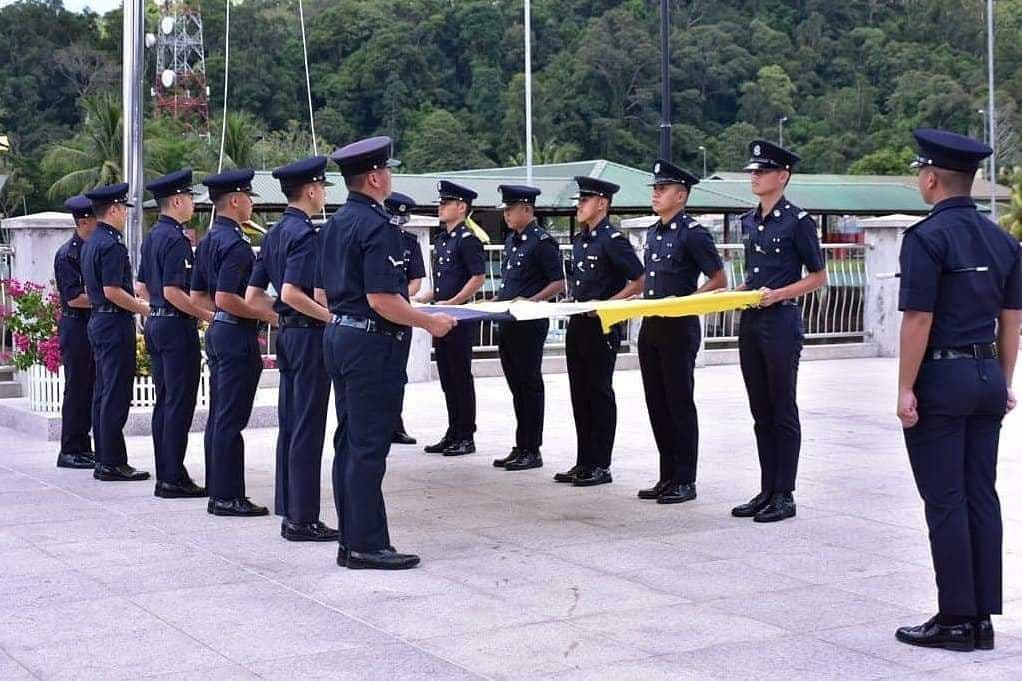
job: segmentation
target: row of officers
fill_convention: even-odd
[[[207,497],[210,514],[243,516],[268,514],[244,494],[244,436],[261,369],[256,329],[264,321],[281,327],[277,351],[281,371],[275,505],[286,540],[339,542],[337,564],[351,568],[404,569],[418,565],[419,557],[392,547],[381,487],[390,446],[400,425],[411,326],[432,334],[449,418],[447,431],[428,451],[453,456],[473,453],[476,414],[471,363],[472,322],[459,323],[455,307],[412,306],[411,297],[455,306],[473,299],[486,277],[482,243],[468,220],[476,193],[446,180],[438,186],[443,231],[435,243],[434,283],[428,293],[418,292],[425,272],[416,240],[401,229],[415,202],[392,191],[391,140],[382,136],[355,142],[333,153],[348,189],[348,200],[318,232],[310,220],[326,203],[326,157],[309,158],[273,171],[290,204],[255,256],[240,226],[252,216],[252,170],[229,171],[204,179],[216,212],[215,222],[194,253],[181,228],[193,212],[191,172],[182,170],[148,184],[160,207],[160,219],[143,244],[135,297],[123,232],[127,186],[104,187],[67,202],[79,229],[55,258],[63,311],[60,332],[67,378],[60,466],[93,468],[98,480],[144,480],[149,476],[128,465],[123,436],[134,371],[134,314],[143,315],[158,397],[152,420],[159,497]],[[994,483],[1000,422],[1016,403],[1010,385],[1018,349],[1022,283],[1019,244],[977,211],[969,196],[973,177],[990,147],[944,130],[917,130],[920,193],[934,211],[905,234],[901,258],[902,339],[898,409],[915,478],[926,509],[939,596],[939,613],[921,626],[899,628],[897,638],[907,644],[963,650],[994,647],[990,616],[1001,610],[1001,519]],[[768,523],[795,517],[794,487],[802,437],[795,388],[804,334],[796,299],[825,284],[826,270],[814,221],[783,194],[800,157],[762,139],[749,144],[751,188],[760,203],[741,218],[747,276],[736,288],[762,291],[761,304],[743,313],[739,335],[740,363],[754,423],[761,475],[759,492],[731,514]],[[678,296],[723,289],[728,284],[712,236],[684,208],[698,177],[662,159],[653,165],[652,206],[659,219],[648,231],[643,263],[607,217],[618,187],[596,178],[577,177],[579,224],[566,273],[556,242],[535,220],[536,187],[501,185],[504,218],[511,231],[504,245],[498,300],[549,300],[565,290],[577,301]],[[637,346],[645,397],[660,462],[658,481],[638,497],[672,505],[696,498],[698,423],[693,387],[700,328],[697,318],[646,318]],[[604,334],[596,317],[580,315],[570,318],[565,348],[577,439],[577,464],[553,477],[558,483],[591,486],[609,483],[617,413],[611,378],[623,332],[619,326]],[[514,447],[493,465],[514,472],[542,467],[544,388],[541,361],[548,320],[498,322],[499,353],[517,417]],[[211,322],[206,339],[212,398],[205,432],[206,488],[194,484],[183,464],[200,367],[196,320]],[[319,520],[319,476],[331,382],[339,427],[334,434],[333,489],[339,527],[332,530]],[[90,419],[97,453],[89,446]]]

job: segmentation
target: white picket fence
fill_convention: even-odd
[[[56,374],[51,372],[43,366],[35,365],[25,372],[28,378],[28,392],[31,411],[45,413],[57,413],[61,411],[64,387],[64,374],[62,366]],[[152,378],[147,376],[135,376],[133,390],[132,407],[149,408],[155,406],[156,390]],[[197,400],[197,407],[208,406],[209,382],[207,367],[203,364],[200,379]]]

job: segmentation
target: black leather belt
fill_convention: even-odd
[[[223,311],[217,311],[214,316],[214,322],[218,322],[255,329],[259,327],[259,320],[237,316]]]
[[[321,328],[326,326],[326,323],[316,319],[299,314],[279,315],[279,327],[304,328]]]
[[[189,317],[174,307],[151,307],[149,315],[151,317]]]
[[[128,315],[132,314],[131,312],[113,304],[108,304],[110,303],[92,307],[92,313],[117,314],[121,314]]]
[[[86,309],[82,308],[78,309],[68,307],[66,308],[62,308],[61,313],[61,318],[76,319],[88,319],[91,315],[91,309]]]
[[[355,328],[367,332],[392,337],[399,341],[404,340],[408,332],[406,329],[398,329],[386,327],[376,320],[346,315],[334,315],[331,321],[331,325]]]
[[[953,348],[927,348],[925,358],[927,360],[972,359],[998,359],[997,347],[993,344],[974,344],[976,345]]]

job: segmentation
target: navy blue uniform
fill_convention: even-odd
[[[321,276],[335,322],[327,327],[324,338],[325,365],[333,382],[338,428],[334,438],[333,487],[340,528],[339,541],[352,552],[375,552],[391,545],[381,485],[394,426],[398,422],[406,381],[409,328],[391,323],[369,308],[368,293],[408,295],[408,280],[405,268],[406,245],[399,227],[390,223],[391,216],[381,204],[361,193],[351,192],[345,205],[331,217],[321,233]]]
[[[902,247],[899,309],[933,313],[928,347],[914,387],[919,423],[903,431],[913,472],[925,508],[941,614],[968,616],[999,614],[1002,609],[1002,523],[995,483],[1000,426],[1006,409],[1007,388],[1002,369],[993,351],[996,321],[1003,309],[1022,309],[1022,268],[1019,243],[979,212],[969,197],[955,197],[937,203],[927,218],[906,231]],[[941,356],[948,351],[958,351],[958,359]]]
[[[156,400],[152,416],[152,432],[158,481],[179,485],[190,479],[184,466],[188,437],[194,414],[201,370],[201,351],[196,321],[193,317],[177,309],[164,298],[163,288],[170,285],[189,293],[194,257],[191,243],[184,233],[182,225],[169,216],[161,215],[142,243],[138,279],[149,290],[150,316],[145,326],[145,342],[151,358],[152,376],[156,389]]]
[[[206,352],[210,375],[211,402],[205,436],[207,471],[207,488],[211,499],[231,500],[245,498],[243,430],[248,424],[262,369],[262,363],[258,343],[258,320],[236,317],[218,311],[206,334]],[[191,286],[192,290],[205,291],[213,300],[218,291],[244,296],[255,260],[249,241],[238,224],[230,218],[218,216],[197,248]]]
[[[476,428],[476,406],[474,380],[471,369],[473,340],[478,337],[479,323],[463,323],[455,327],[446,335],[433,339],[437,368],[442,389],[444,393],[448,417],[448,426],[445,437],[456,441],[473,439]],[[486,262],[483,244],[463,223],[452,229],[441,232],[436,238],[434,246],[434,301],[446,301],[457,295],[471,278],[486,273]]]
[[[571,400],[577,435],[577,454],[576,465],[587,468],[592,467],[609,468],[616,430],[617,411],[612,379],[618,353],[624,332],[624,324],[616,324],[608,334],[604,334],[599,320],[596,316],[574,315],[569,320],[566,336],[566,358]],[[569,290],[575,301],[607,300],[622,290],[628,282],[641,277],[643,269],[626,235],[614,227],[607,218],[599,224],[574,236]]]
[[[694,396],[694,368],[701,340],[701,329],[698,316],[679,317],[647,317],[643,320],[638,341],[638,352],[647,408],[659,455],[661,481],[682,484],[695,483],[698,455],[698,419]],[[651,299],[692,295],[697,289],[700,274],[710,277],[721,270],[722,262],[711,234],[691,216],[682,213],[669,220],[658,221],[646,234],[644,298]]]
[[[297,523],[311,523],[319,520],[320,504],[320,475],[330,389],[330,382],[323,362],[323,322],[306,316],[290,307],[280,299],[285,283],[298,287],[312,299],[318,286],[318,235],[308,215],[298,208],[288,206],[280,220],[264,237],[249,285],[265,289],[271,282],[278,296],[273,308],[281,318],[276,348],[280,382],[278,393],[278,435],[277,439],[275,513]]]
[[[92,452],[92,445],[89,433],[91,428],[95,371],[91,345],[88,336],[88,322],[92,312],[88,308],[71,308],[68,302],[86,292],[81,265],[81,251],[84,240],[76,233],[58,249],[54,261],[55,282],[61,305],[61,316],[58,325],[58,335],[64,374],[64,388],[61,415],[61,454]]]
[[[803,341],[803,333],[800,308],[793,299],[767,307],[750,309],[742,312],[739,333],[740,364],[753,417],[761,472],[761,492],[767,494],[794,491],[801,440],[801,430],[796,398],[797,374]],[[745,250],[745,290],[755,290],[761,288],[779,289],[799,281],[803,276],[803,269],[816,273],[825,267],[815,221],[798,207],[782,197],[768,215],[761,215],[759,207],[742,216],[741,225]]]
[[[123,430],[129,413],[136,367],[136,338],[133,314],[111,303],[104,294],[103,286],[119,287],[133,296],[131,267],[128,252],[123,242],[123,235],[110,225],[99,221],[95,231],[83,245],[81,251],[82,274],[92,310],[88,325],[88,334],[93,351],[96,374],[93,404],[93,432],[97,453],[97,463],[114,467],[128,462]]]
[[[512,393],[516,422],[516,447],[526,451],[538,451],[542,443],[545,403],[545,390],[542,373],[543,348],[549,329],[549,319],[528,321],[500,322],[498,328],[498,351],[506,381]],[[551,283],[563,279],[563,266],[557,242],[534,221],[520,233],[512,231],[505,242],[501,269],[502,281],[497,300],[509,300],[534,296]]]

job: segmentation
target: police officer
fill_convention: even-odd
[[[549,319],[498,322],[498,350],[505,378],[511,391],[516,419],[516,443],[507,456],[493,461],[493,465],[509,471],[532,469],[543,466],[541,451],[544,415],[544,385],[542,373],[543,348],[549,328]],[[501,268],[502,281],[497,300],[524,298],[534,301],[549,300],[564,290],[563,264],[556,241],[535,220],[535,202],[541,191],[537,188],[524,185],[499,185],[498,190],[502,193],[504,219],[511,231],[505,243]]]
[[[737,290],[759,290],[764,293],[760,307],[744,311],[741,316],[739,335],[740,364],[754,421],[761,474],[760,492],[748,502],[732,509],[732,516],[753,517],[756,522],[776,522],[795,516],[796,507],[793,495],[801,438],[801,430],[796,399],[797,372],[803,341],[801,312],[796,300],[826,284],[826,273],[815,222],[809,215],[784,197],[784,192],[800,156],[765,140],[754,140],[749,146],[751,158],[745,170],[751,173],[751,190],[759,199],[759,206],[741,217],[741,225],[745,250],[745,279]]]
[[[426,274],[424,261],[417,237],[412,233],[402,228],[411,220],[412,212],[417,206],[416,202],[410,196],[397,192],[392,192],[390,196],[385,200],[384,205],[392,215],[391,224],[400,227],[404,246],[405,271],[408,282],[408,295],[410,299],[415,299],[420,293]],[[415,444],[416,440],[407,433],[404,424],[403,419],[400,415],[392,437],[391,443],[407,445]],[[411,337],[410,333],[404,341],[410,351]]]
[[[183,229],[194,213],[191,169],[184,169],[155,179],[146,186],[159,205],[160,216],[142,244],[136,288],[140,296],[149,301],[150,315],[145,327],[145,340],[151,359],[152,375],[156,388],[156,399],[152,416],[152,430],[156,468],[155,496],[166,498],[203,497],[207,491],[193,482],[184,465],[189,433],[193,419],[201,370],[201,353],[196,320],[211,321],[213,313],[192,303],[189,295],[194,256],[191,244]]]
[[[75,223],[75,234],[58,249],[54,261],[55,281],[61,308],[58,333],[64,376],[64,389],[61,414],[61,443],[57,461],[57,467],[83,469],[95,468],[95,458],[90,437],[95,369],[87,329],[92,307],[85,291],[80,258],[82,245],[96,229],[96,220],[91,201],[80,194],[65,201],[64,208],[71,213]]]
[[[149,478],[149,473],[137,470],[128,464],[123,429],[128,417],[136,367],[136,339],[134,314],[148,315],[149,304],[133,295],[132,270],[123,236],[129,204],[127,199],[128,183],[120,183],[94,189],[85,195],[92,203],[97,222],[97,228],[83,245],[81,251],[82,274],[92,311],[88,324],[88,334],[93,351],[96,375],[93,403],[93,430],[97,452],[94,479],[108,481],[141,481]]]
[[[438,214],[444,229],[435,240],[433,301],[443,305],[457,305],[471,301],[485,282],[486,261],[482,241],[465,225],[477,195],[476,191],[446,180],[438,182],[439,203]],[[445,456],[458,456],[475,452],[476,409],[474,379],[471,369],[473,339],[478,337],[479,322],[461,322],[451,333],[433,340],[438,372],[447,407],[448,426],[441,440],[424,448],[427,453],[441,453]]]
[[[210,373],[211,402],[207,424],[206,453],[207,467],[208,513],[221,516],[257,516],[269,514],[267,508],[253,503],[245,496],[243,431],[250,417],[262,369],[258,338],[259,320],[274,324],[277,318],[270,309],[249,304],[244,297],[255,259],[253,251],[241,225],[251,218],[253,207],[251,181],[255,172],[245,168],[208,176],[203,180],[217,213],[212,226],[197,248],[191,286],[193,299],[201,308],[216,310],[206,337],[206,350]]]
[[[554,475],[554,481],[582,486],[591,486],[613,482],[610,471],[611,457],[616,430],[617,412],[612,380],[617,357],[624,331],[624,324],[616,325],[605,335],[599,319],[593,315],[575,315],[570,318],[566,335],[566,358],[571,400],[577,435],[577,463],[566,472]],[[618,185],[596,178],[581,176],[575,178],[578,187],[576,215],[582,230],[574,237],[569,291],[576,301],[628,299],[642,291],[643,268],[625,234],[613,227],[608,216],[613,195],[620,189]]]
[[[638,340],[638,352],[647,408],[659,454],[660,468],[659,480],[653,487],[637,492],[640,499],[654,499],[661,504],[681,503],[697,498],[696,481],[698,453],[698,419],[694,396],[694,370],[701,339],[700,320],[694,316],[677,317],[648,317],[643,320]],[[665,160],[658,160],[653,165],[652,208],[661,219],[649,229],[646,236],[644,298],[654,299],[700,293],[725,287],[727,283],[721,260],[710,232],[685,212],[685,208],[692,189],[700,180],[691,173]],[[707,281],[700,287],[700,274],[707,276]]]
[[[323,331],[330,318],[328,310],[314,298],[316,289],[323,289],[318,280],[318,233],[310,217],[322,212],[326,202],[326,188],[333,185],[325,179],[326,156],[315,156],[280,167],[272,171],[289,203],[283,215],[264,237],[246,293],[247,302],[256,306],[270,284],[278,294],[270,309],[279,316],[280,331],[277,337],[276,352],[280,378],[278,393],[278,431],[276,457],[275,513],[282,517],[281,536],[288,541],[336,541],[338,532],[320,521],[320,477],[330,386],[323,362]]]
[[[1000,428],[1003,416],[1017,405],[1011,384],[1018,350],[1022,299],[1022,264],[1019,243],[978,211],[970,197],[975,173],[992,149],[978,141],[947,131],[925,129],[914,132],[918,145],[919,188],[923,199],[934,207],[928,216],[905,232],[900,257],[901,270],[899,308],[904,311],[901,329],[898,409],[914,477],[924,504],[938,593],[938,614],[920,626],[899,628],[895,636],[904,643],[962,651],[994,649],[994,632],[989,615],[1002,612],[1002,523],[995,483]]]
[[[381,486],[394,427],[399,417],[405,384],[409,326],[420,326],[435,336],[444,335],[457,323],[447,315],[430,315],[409,306],[403,240],[383,202],[391,194],[392,168],[398,164],[391,157],[391,138],[377,137],[354,142],[334,152],[331,157],[340,167],[349,193],[346,204],[330,218],[322,233],[321,271],[330,311],[334,315],[324,337],[325,364],[333,382],[338,425],[334,440],[333,486],[340,528],[337,564],[353,569],[408,569],[420,563],[417,555],[397,553],[391,545]]]

